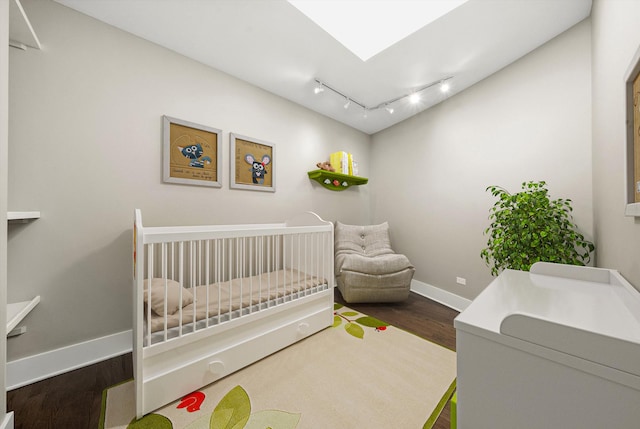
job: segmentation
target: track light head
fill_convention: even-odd
[[[420,100],[420,94],[416,92],[413,92],[409,97],[409,101],[413,104],[417,104]]]
[[[448,93],[450,89],[450,84],[446,81],[442,81],[440,85],[440,89],[442,93]]]
[[[346,101],[346,102],[343,107],[345,108],[343,109],[348,109],[350,107],[351,101],[351,100],[347,98]]]
[[[316,94],[316,95],[321,93],[324,92],[325,89],[323,85],[320,81],[317,81],[317,84],[315,88],[314,89],[314,94]]]
[[[390,106],[387,105],[385,108],[385,109],[389,114],[393,114],[394,112],[394,108]]]

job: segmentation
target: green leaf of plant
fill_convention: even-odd
[[[345,312],[341,313],[342,315],[346,317],[351,317],[356,316],[360,313],[353,311],[347,311],[349,312]]]
[[[336,315],[334,317],[333,327],[335,327],[339,326],[342,322],[342,318]]]
[[[385,322],[379,320],[373,317],[369,316],[364,316],[366,317],[361,317],[357,319],[356,318],[356,322],[364,326],[375,328],[385,326],[385,327],[390,325],[389,324]]]
[[[240,429],[244,428],[251,414],[251,406],[249,397],[245,390],[239,385],[232,389],[223,397],[215,408],[211,416],[210,425],[210,429]]]
[[[301,414],[291,413],[278,410],[266,410],[254,413],[251,415],[244,429],[263,429],[267,428],[276,429],[295,429],[300,421]]]
[[[364,331],[362,327],[357,324],[353,323],[347,323],[345,326],[345,330],[351,335],[357,338],[362,339],[363,339],[364,335]]]
[[[167,417],[157,414],[149,414],[136,421],[135,417],[126,428],[128,429],[173,429],[173,426],[171,422]]]

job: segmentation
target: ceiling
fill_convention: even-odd
[[[589,16],[592,0],[470,0],[365,61],[354,54],[286,0],[56,0],[57,2],[203,63],[369,134],[375,133],[410,117],[465,89],[508,65]],[[343,108],[348,97],[367,107],[376,106],[448,77],[451,88],[445,95],[435,87],[421,91],[421,102],[413,105],[404,98],[393,103],[393,115],[383,108],[367,111],[353,102],[347,109]],[[328,90],[315,95],[316,78],[345,96]],[[359,22],[353,22],[353,31],[359,31]]]

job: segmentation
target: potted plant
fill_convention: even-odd
[[[486,190],[499,199],[490,210],[491,225],[483,232],[489,236],[486,248],[481,251],[481,256],[490,268],[492,275],[496,275],[505,268],[528,271],[535,262],[542,261],[578,265],[584,265],[590,261],[590,254],[595,248],[594,244],[583,237],[573,222],[571,200],[563,199],[550,200],[545,181],[535,182],[531,181],[522,183],[522,192],[511,194],[499,186],[489,186]]]

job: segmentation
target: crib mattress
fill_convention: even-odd
[[[234,313],[242,314],[246,312],[259,311],[262,307],[285,301],[287,297],[297,297],[305,293],[313,293],[326,288],[327,280],[293,269],[286,269],[255,276],[235,279],[229,281],[197,286],[192,291],[194,298],[193,302],[175,313],[161,316],[152,311],[150,323],[151,333],[162,332],[174,328],[191,331],[195,322],[208,320],[210,324],[216,324],[234,317]],[[145,309],[145,320],[148,314]],[[147,333],[148,326],[144,326]],[[208,323],[202,323],[205,327]]]

